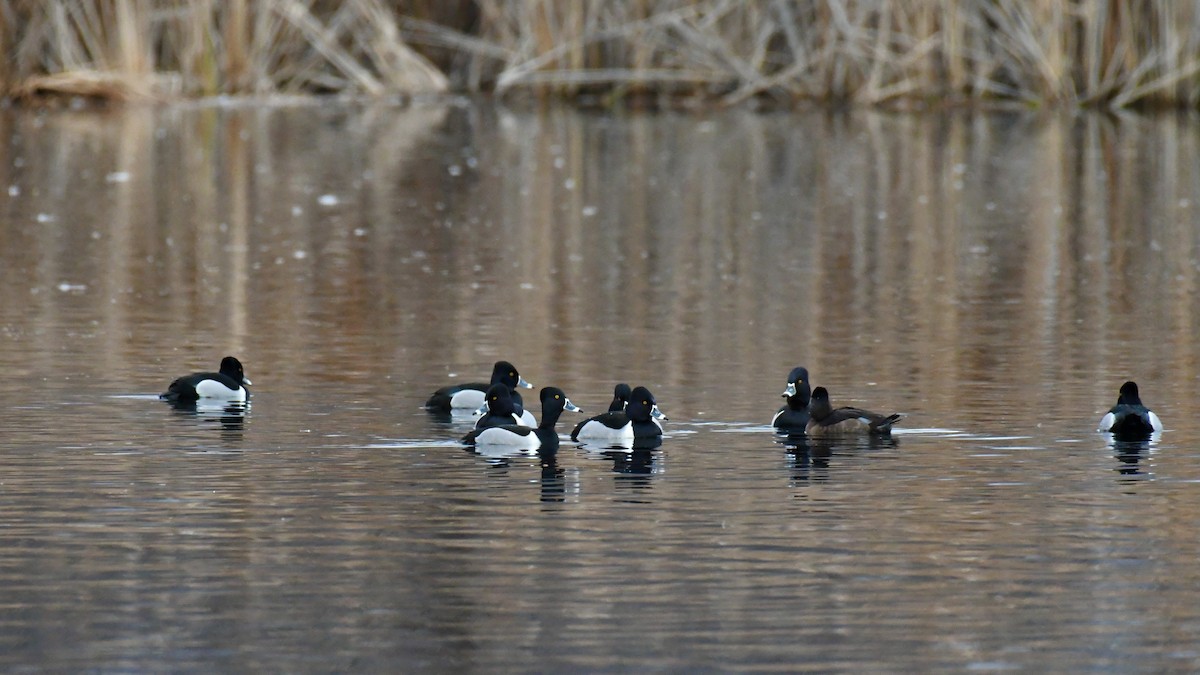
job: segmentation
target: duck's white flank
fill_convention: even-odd
[[[450,403],[451,408],[478,409],[484,404],[485,398],[485,392],[479,390],[467,389],[456,392],[452,395]]]
[[[218,381],[210,379],[204,379],[196,385],[196,391],[199,398],[219,399],[236,402],[242,402],[246,400],[246,389],[240,386],[235,390],[231,389],[225,385]]]

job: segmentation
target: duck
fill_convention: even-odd
[[[829,398],[829,393],[825,387],[818,386],[812,390],[809,406],[810,417],[805,430],[807,436],[830,436],[867,434],[881,436],[890,435],[893,424],[902,419],[903,415],[899,414],[883,415],[857,408],[850,407],[832,408]]]
[[[608,412],[614,412],[624,410],[631,396],[631,389],[629,385],[625,383],[618,383],[614,389],[614,399],[609,403]]]
[[[507,425],[523,425],[522,415],[516,413],[513,401],[507,385],[501,383],[490,386],[485,394],[485,402],[475,413],[481,416],[475,421],[475,430]]]
[[[531,426],[537,424],[532,414],[524,412],[523,399],[517,391],[518,388],[532,389],[534,385],[524,379],[513,364],[507,361],[498,361],[494,365],[489,383],[472,382],[442,387],[433,393],[424,405],[426,409],[447,414],[455,410],[477,410],[484,404],[487,391],[491,385],[502,384],[507,385],[516,413],[522,416],[522,421]]]
[[[781,395],[788,400],[786,405],[780,408],[772,419],[772,426],[782,431],[804,432],[810,418],[809,404],[811,396],[808,370],[799,366],[792,369],[787,378],[787,387]]]
[[[1098,431],[1109,432],[1119,436],[1146,436],[1163,430],[1163,425],[1159,417],[1141,402],[1137,383],[1128,380],[1120,387],[1118,401],[1101,419]]]
[[[228,402],[245,402],[248,398],[247,387],[252,383],[244,374],[243,364],[234,356],[225,356],[220,363],[218,372],[199,372],[177,378],[170,384],[165,392],[160,395],[160,399],[175,403],[188,403],[203,399],[218,399]]]
[[[494,445],[526,450],[546,450],[558,447],[559,439],[555,428],[562,412],[584,412],[573,404],[561,389],[554,387],[546,387],[540,390],[539,396],[542,406],[542,419],[540,424],[534,427],[518,424],[508,424],[475,429],[463,438],[463,442],[469,445]]]
[[[662,437],[662,428],[658,421],[669,419],[659,409],[652,393],[645,386],[638,386],[631,391],[630,398],[624,410],[610,411],[590,418],[578,424],[570,434],[571,441],[590,440],[629,443],[638,438]]]

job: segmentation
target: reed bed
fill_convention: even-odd
[[[661,97],[728,104],[766,100],[787,104],[802,101],[916,106],[980,102],[1027,105],[1162,106],[1195,107],[1200,100],[1200,4],[1186,0],[377,0],[0,0],[0,94],[18,98],[60,93],[122,99],[152,99],[222,95],[324,94],[374,96],[453,91],[568,97],[605,102]]]

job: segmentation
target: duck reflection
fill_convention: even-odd
[[[825,482],[830,478],[829,468],[832,457],[836,455],[846,457],[856,453],[897,448],[899,443],[898,439],[892,436],[816,437],[792,433],[794,434],[777,434],[776,442],[784,447],[787,453],[793,479],[796,483]]]
[[[538,451],[510,446],[491,444],[465,446],[466,451],[486,461],[490,465],[498,467],[507,467],[512,465],[514,459],[525,457],[534,457],[538,455]]]
[[[538,453],[540,460],[541,477],[540,482],[540,501],[544,503],[560,503],[565,501],[566,493],[566,478],[564,469],[558,465],[558,458],[557,447],[540,449]]]
[[[803,434],[784,435],[776,440],[787,450],[789,465],[792,471],[792,478],[796,483],[819,482],[825,482],[829,479],[828,469],[832,450],[830,440],[813,441]]]
[[[648,476],[653,474],[654,468],[654,455],[652,450],[646,449],[635,449],[630,451],[620,450],[609,450],[602,453],[613,462],[613,473],[635,476]]]
[[[625,487],[638,494],[648,491],[652,486],[652,477],[654,473],[654,451],[646,448],[635,448],[629,451],[621,450],[609,450],[604,453],[613,463],[613,471],[616,475],[616,487]],[[635,502],[645,502],[645,499],[636,499]]]
[[[659,448],[662,444],[662,436],[647,436],[628,439],[578,442],[578,447],[585,452],[602,455],[608,457],[610,453],[629,453],[637,451],[647,451]]]
[[[1157,433],[1152,435],[1133,436],[1110,435],[1109,444],[1112,452],[1117,461],[1117,465],[1114,469],[1121,477],[1121,482],[1131,482],[1135,480],[1141,480],[1152,479],[1152,472],[1148,470],[1152,444],[1157,443]]]
[[[652,485],[652,478],[655,472],[655,449],[661,446],[661,437],[646,437],[623,443],[614,444],[610,443],[604,444],[580,443],[579,448],[587,452],[590,457],[612,463],[612,472],[616,475],[617,487],[625,487],[640,493],[649,489]],[[645,502],[644,498],[632,500],[639,503]]]
[[[201,424],[219,424],[224,435],[232,435],[240,438],[245,426],[246,417],[249,411],[250,405],[245,402],[202,400],[188,402],[176,401],[168,402],[172,409],[179,416],[192,419]]]
[[[467,446],[466,452],[485,460],[490,477],[494,478],[507,477],[515,471],[522,470],[521,466],[530,466],[535,457],[538,462],[540,473],[540,501],[544,503],[565,503],[568,489],[566,471],[558,462],[558,446],[555,444],[532,450],[493,445]]]

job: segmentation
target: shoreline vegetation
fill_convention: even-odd
[[[113,101],[164,101],[221,96],[297,96],[401,97],[448,93],[486,93],[503,97],[558,98],[593,105],[869,105],[907,109],[961,105],[1123,108],[1195,108],[1200,101],[1200,3],[1153,0],[343,0],[0,0],[0,97],[36,103],[68,97]]]

